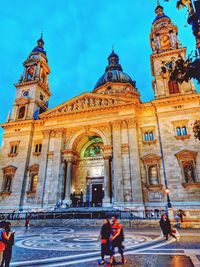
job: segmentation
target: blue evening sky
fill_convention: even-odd
[[[8,1],[0,0],[1,9],[0,44],[0,56],[1,60],[0,69],[0,123],[5,122],[8,112],[12,109],[15,93],[15,89],[14,84],[17,83],[23,70],[22,64],[36,44],[42,30],[51,72],[49,79],[50,87],[52,94],[50,101],[50,107],[53,107],[75,96],[87,91],[92,91],[95,84],[98,79],[104,72],[107,62],[107,58],[110,53],[113,46],[120,59],[124,72],[128,73],[137,83],[137,86],[141,94],[142,101],[147,102],[153,98],[153,92],[151,84],[152,76],[151,77],[150,58],[151,50],[150,48],[149,37],[152,22],[155,17],[154,10],[156,6],[156,0],[36,0],[32,1],[22,0],[10,0]],[[179,11],[175,8],[176,0],[167,3],[162,0],[160,2],[164,7],[165,14],[169,16],[179,28],[179,37],[183,45],[188,47],[188,53],[195,49],[195,43],[190,26],[185,27],[186,21],[186,8]],[[3,132],[0,128],[0,145]]]

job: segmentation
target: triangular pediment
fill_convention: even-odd
[[[40,115],[41,118],[57,115],[62,114],[64,114],[87,111],[87,110],[91,110],[104,109],[110,107],[125,105],[134,103],[134,100],[129,98],[124,98],[116,96],[105,95],[94,93],[84,93],[63,103],[51,109]]]

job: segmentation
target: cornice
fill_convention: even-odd
[[[187,94],[174,96],[168,97],[152,100],[149,102],[156,106],[165,106],[169,104],[171,105],[172,104],[181,102],[186,101],[192,100],[197,99],[195,100],[200,100],[200,93],[195,93],[191,94]]]
[[[49,87],[44,84],[44,83],[39,80],[34,80],[32,81],[20,82],[16,84],[14,84],[17,89],[25,86],[30,86],[36,84],[37,84],[41,87],[42,87],[45,92],[48,96],[51,96],[52,95],[49,90]]]
[[[23,120],[11,122],[7,122],[3,124],[0,124],[1,127],[4,128],[9,128],[18,127],[26,125],[34,124],[34,120],[32,119],[30,120]]]
[[[151,55],[151,59],[155,59],[156,57],[156,59],[166,57],[164,56],[168,56],[183,53],[181,52],[186,52],[186,47],[184,47],[182,48],[176,49],[163,52],[155,54],[153,54]]]
[[[93,92],[95,92],[95,93],[101,90],[101,89],[105,89],[109,86],[113,85],[118,86],[122,86],[122,83],[124,87],[128,86],[132,88],[132,89],[136,89],[129,83],[125,83],[115,82],[116,83],[110,82],[108,82],[94,89]]]
[[[114,111],[121,110],[123,108],[127,109],[127,108],[131,107],[135,107],[135,104],[133,103],[126,103],[122,104],[118,104],[117,106],[113,106],[89,109],[85,110],[71,111],[73,112],[62,113],[52,114],[41,116],[40,117],[46,121],[47,120],[54,118],[72,117],[75,116],[75,118],[78,114],[79,118],[81,114],[87,114],[88,112],[88,116],[90,114],[98,113],[98,114],[102,112],[103,111],[108,111],[112,110]]]

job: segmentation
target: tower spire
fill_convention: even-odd
[[[157,4],[157,6],[160,6],[160,1],[158,0],[156,0]]]

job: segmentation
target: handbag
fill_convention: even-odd
[[[106,244],[107,243],[107,239],[101,239],[101,244]]]

